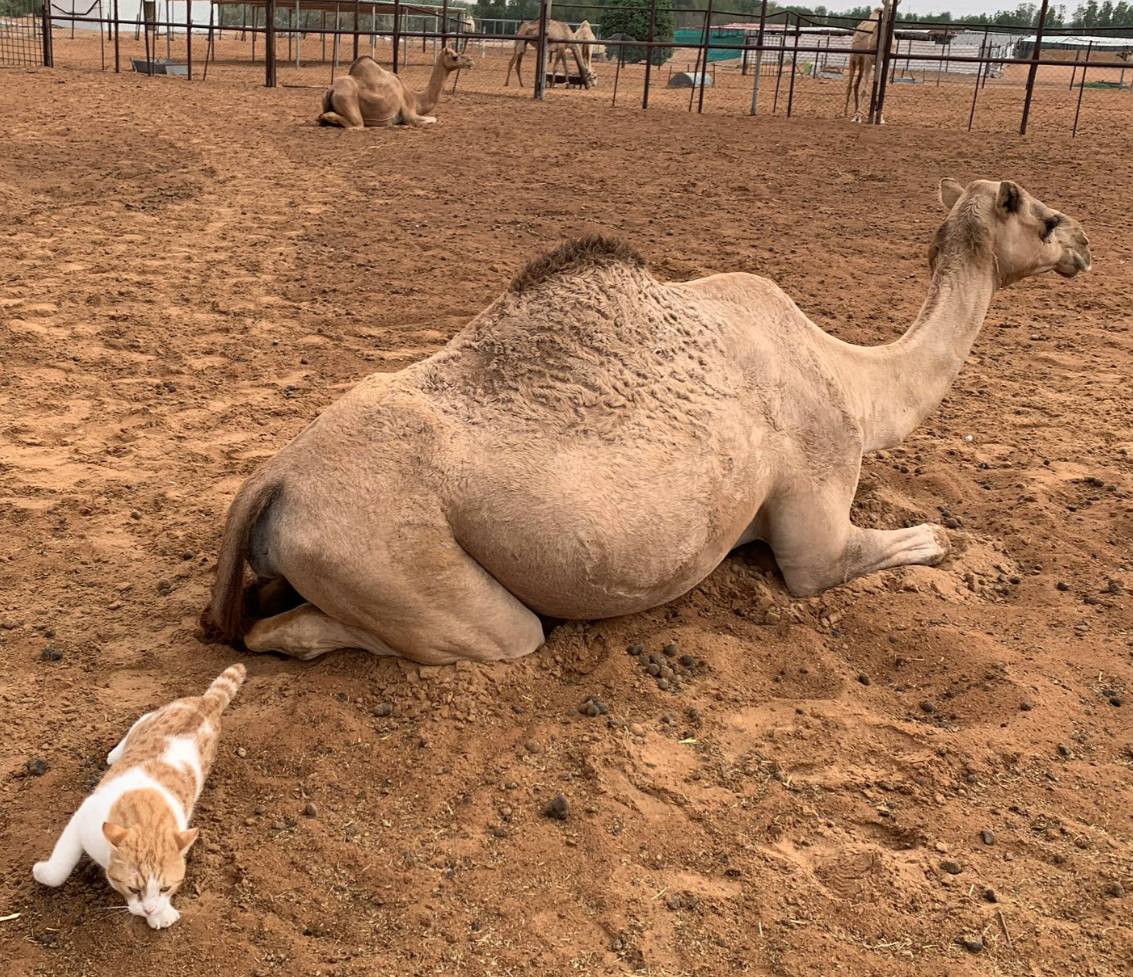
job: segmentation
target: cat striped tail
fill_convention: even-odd
[[[202,697],[218,713],[223,711],[230,703],[244,681],[246,676],[246,670],[243,664],[237,663],[230,666],[219,676],[213,681]]]

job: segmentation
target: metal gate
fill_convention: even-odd
[[[35,0],[22,3],[17,0],[0,5],[5,12],[0,14],[0,66],[42,66],[44,62],[44,40],[42,28],[42,13]]]

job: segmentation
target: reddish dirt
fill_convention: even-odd
[[[1128,890],[1133,890],[1133,562],[1133,420],[1129,404],[1133,165],[1126,139],[1133,108],[1112,131],[1033,138],[921,128],[623,111],[560,95],[545,105],[458,92],[430,130],[350,133],[313,128],[313,91],[44,70],[2,73],[0,292],[0,946],[5,975],[311,975],[448,974],[1113,975],[1133,967]],[[226,507],[243,478],[367,372],[394,370],[437,349],[532,256],[582,231],[617,232],[642,249],[662,278],[741,269],[775,278],[817,322],[851,342],[887,342],[914,318],[926,288],[926,247],[941,215],[934,183],[941,176],[1012,178],[1083,221],[1093,240],[1097,269],[1072,283],[1048,276],[1002,292],[950,397],[902,448],[865,459],[855,519],[867,526],[949,517],[955,553],[944,566],[880,573],[812,600],[791,601],[757,549],[736,554],[681,601],[631,618],[562,627],[528,660],[490,667],[423,668],[345,651],[305,664],[203,644],[195,636]],[[88,865],[57,891],[37,886],[29,873],[99,775],[105,753],[143,710],[199,689],[237,658],[250,667],[195,820],[202,827],[172,930],[151,933]],[[679,694],[662,691],[624,651],[636,641],[655,653],[671,641],[703,663]],[[567,822],[545,818],[543,806],[561,791],[571,804]],[[578,713],[589,694],[609,704],[608,717]]]

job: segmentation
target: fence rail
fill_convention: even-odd
[[[495,95],[529,93],[541,100],[557,87],[587,87],[581,60],[603,73],[603,86],[589,90],[589,97],[609,97],[612,104],[682,108],[687,111],[839,117],[847,112],[844,78],[853,56],[863,54],[870,63],[862,87],[863,119],[880,124],[885,109],[899,110],[930,86],[949,86],[949,97],[938,100],[948,111],[962,102],[967,126],[973,128],[981,98],[1002,115],[1012,97],[1019,97],[1018,128],[1025,134],[1036,89],[1062,88],[1076,95],[1072,125],[1064,98],[1057,113],[1077,133],[1085,91],[1133,92],[1133,39],[1102,29],[1086,39],[1072,31],[1008,30],[984,26],[885,21],[874,31],[876,46],[851,52],[851,41],[868,26],[824,17],[822,23],[790,11],[769,18],[712,9],[680,11],[684,26],[673,34],[637,38],[591,25],[597,39],[571,38],[566,45],[551,32],[546,0],[530,34],[518,35],[519,21],[473,21],[464,8],[350,0],[252,0],[45,0],[42,19],[54,29],[99,36],[98,67],[172,74],[204,79],[211,69],[260,66],[265,85],[327,83],[356,56],[367,54],[397,73],[415,77],[430,71],[443,43],[477,54],[478,71],[457,73],[450,88]],[[535,61],[534,81],[512,88],[510,68],[521,50]],[[574,32],[580,25],[571,15],[584,9],[556,2],[549,12]],[[44,61],[50,65],[52,29],[43,33]],[[972,86],[970,106],[955,90],[966,80]],[[651,26],[657,10],[643,5]],[[329,67],[329,77],[313,73]]]

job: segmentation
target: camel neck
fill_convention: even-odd
[[[955,255],[940,259],[928,295],[915,322],[899,340],[884,347],[858,348],[849,384],[865,437],[864,450],[875,450],[899,444],[939,405],[965,361],[980,330],[997,287],[995,258],[989,253]]]
[[[414,93],[416,98],[416,111],[418,115],[428,115],[435,107],[439,100],[441,92],[447,73],[439,58],[435,65],[427,87],[424,92]]]

